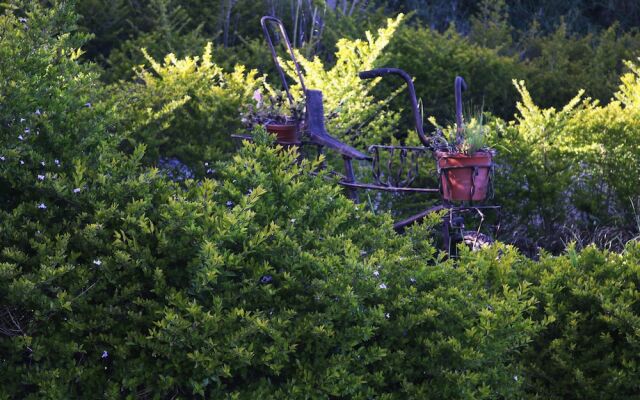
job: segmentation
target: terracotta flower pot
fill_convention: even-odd
[[[490,175],[492,164],[492,154],[489,152],[477,152],[471,155],[460,153],[455,153],[437,152],[436,155],[438,170],[440,174],[443,199],[453,201],[482,201],[486,199],[490,180]]]
[[[299,130],[297,123],[288,123],[284,124],[267,124],[265,127],[268,132],[276,134],[277,143],[282,144],[299,144],[300,142],[298,135]]]

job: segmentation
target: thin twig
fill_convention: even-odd
[[[81,293],[76,296],[71,300],[72,302],[74,301],[85,294],[96,285],[99,280],[97,280],[92,284],[81,292]]]

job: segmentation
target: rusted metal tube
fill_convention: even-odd
[[[463,126],[462,99],[462,92],[467,90],[467,85],[463,78],[459,76],[456,76],[454,83],[455,100],[456,122],[457,127],[456,134],[456,145],[461,145],[464,139],[462,134],[463,130]]]
[[[361,79],[370,79],[391,74],[399,75],[404,80],[407,85],[414,118],[415,129],[420,139],[424,146],[431,147],[431,143],[424,134],[422,117],[421,117],[419,109],[413,81],[410,75],[402,69],[396,68],[380,68],[367,71],[363,71],[358,74]]]
[[[261,19],[261,24],[263,32],[268,44],[275,64],[281,79],[289,101],[292,106],[294,102],[289,87],[286,81],[286,77],[278,59],[277,53],[267,26],[269,22],[276,24],[283,38],[288,51],[295,68],[303,92],[306,92],[304,81],[299,65],[295,57],[292,46],[289,39],[282,21],[277,18],[270,16],[263,16]]]

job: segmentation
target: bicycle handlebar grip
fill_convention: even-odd
[[[384,73],[382,69],[373,69],[375,70],[363,71],[359,72],[359,77],[362,79],[371,79],[385,75],[387,73],[386,70]]]
[[[467,89],[467,84],[463,77],[457,76],[456,75],[455,81],[455,85],[456,87],[460,87],[461,91],[466,91]]]
[[[410,85],[412,84],[412,79],[404,70],[397,68],[379,68],[371,70],[359,72],[359,77],[362,79],[370,79],[384,76],[394,74],[399,76],[403,79]]]

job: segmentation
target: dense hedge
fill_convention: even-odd
[[[390,44],[389,64],[404,69],[414,76],[417,94],[424,104],[424,112],[426,116],[434,116],[441,121],[453,121],[454,98],[453,83],[456,76],[463,76],[469,85],[469,90],[465,95],[465,107],[488,110],[502,116],[513,116],[516,92],[508,83],[514,78],[522,78],[524,74],[523,68],[518,63],[515,57],[502,56],[495,50],[475,44],[459,34],[452,28],[443,33],[420,27],[404,27]]]
[[[459,260],[446,260],[431,242],[436,217],[398,237],[387,214],[375,215],[347,199],[327,174],[314,174],[321,160],[299,162],[296,150],[276,147],[264,132],[257,132],[255,143],[247,143],[229,160],[212,166],[211,179],[180,179],[150,163],[156,155],[145,156],[145,141],[152,152],[158,149],[152,130],[139,130],[140,121],[160,126],[177,108],[153,109],[139,118],[141,99],[130,111],[110,92],[121,86],[103,86],[94,66],[78,61],[83,37],[73,33],[76,17],[67,1],[45,8],[36,1],[19,3],[0,17],[0,76],[0,188],[0,398],[338,398],[632,398],[638,393],[640,248],[631,241],[620,254],[590,248],[531,261],[510,246],[498,245],[478,253],[461,252]],[[624,134],[630,121],[604,118],[610,113],[633,116],[638,103],[638,74],[628,74],[615,102],[604,108],[588,103],[576,113],[555,118],[549,110],[536,122],[545,127],[589,117],[594,135],[604,125]],[[201,86],[188,86],[174,105],[195,93],[210,102],[209,77],[194,60],[176,61],[158,68],[184,67]],[[151,101],[152,93],[167,94],[178,73],[161,82],[150,76],[140,88]],[[516,135],[536,113],[508,128]],[[182,113],[174,126],[191,126]]]
[[[310,174],[318,164],[296,162],[297,153],[269,146],[265,138],[245,147],[232,161],[219,167],[216,180],[173,182],[142,164],[144,146],[137,146],[129,155],[120,145],[127,135],[109,131],[115,118],[109,102],[85,98],[102,90],[88,66],[79,63],[70,48],[72,35],[44,36],[28,33],[53,31],[63,21],[73,24],[67,8],[57,7],[46,11],[31,3],[26,9],[26,23],[9,11],[0,21],[10,39],[0,43],[4,55],[20,53],[15,64],[3,64],[3,76],[12,76],[1,88],[6,99],[16,85],[29,94],[57,90],[55,96],[14,97],[3,110],[0,176],[3,186],[0,220],[1,388],[3,398],[134,397],[267,397],[322,398],[330,396],[403,398],[442,394],[454,398],[516,394],[521,384],[511,378],[520,367],[515,358],[537,327],[522,314],[534,305],[529,294],[512,289],[492,295],[467,272],[440,260],[426,237],[427,228],[415,232],[414,239],[394,235],[388,215],[374,216],[346,199],[335,184]]]
[[[555,257],[546,254],[538,261],[533,261],[520,255],[511,248],[498,246],[482,254],[465,254],[459,262],[475,272],[477,279],[485,281],[487,286],[499,292],[504,284],[510,285],[526,281],[529,290],[536,298],[536,309],[529,317],[545,325],[545,329],[539,331],[522,355],[525,390],[528,398],[563,399],[635,399],[640,389],[639,345],[640,313],[640,243],[630,241],[622,253],[603,252],[592,246],[578,252],[571,245],[563,256]]]

